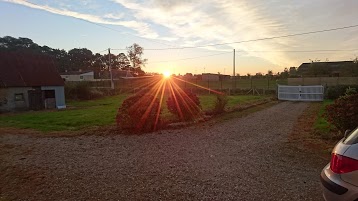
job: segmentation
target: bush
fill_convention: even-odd
[[[352,95],[357,94],[357,92],[356,88],[348,87],[345,92],[345,95],[343,96],[348,96]]]
[[[353,94],[355,95],[345,96],[336,100],[333,104],[326,106],[326,111],[324,115],[329,122],[335,126],[343,133],[344,133],[344,131],[348,129],[352,130],[358,126],[358,94]]]
[[[101,90],[101,91],[97,89],[91,87],[89,83],[85,82],[67,82],[65,85],[65,97],[68,99],[73,99],[88,100],[104,97],[106,92]]]
[[[350,88],[350,86],[346,85],[336,85],[338,86],[333,86],[327,87],[326,92],[326,97],[327,99],[331,99],[334,100],[339,98],[340,97],[345,95],[347,89]],[[358,88],[358,86],[351,86],[351,87]]]
[[[180,120],[185,121],[190,121],[195,119],[201,116],[201,108],[200,101],[197,95],[189,91],[182,91],[176,90],[171,94],[167,100],[167,106],[169,111],[173,114],[177,116]]]
[[[214,114],[220,114],[224,112],[225,112],[225,108],[228,102],[228,99],[226,95],[223,95],[219,94],[215,97],[217,98],[215,102],[215,105],[213,111]]]
[[[122,129],[126,129],[130,130],[134,132],[148,132],[153,131],[157,129],[160,122],[160,112],[161,114],[160,106],[158,98],[157,98],[152,95],[141,92],[134,95],[124,100],[121,107],[118,110],[116,117],[116,122],[118,127]]]

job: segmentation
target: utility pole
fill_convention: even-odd
[[[110,54],[111,56],[110,49],[109,47],[108,49],[108,53],[109,57],[108,55],[109,63],[109,68],[111,83],[111,89],[114,89],[113,74],[112,75],[111,62],[111,58]]]
[[[233,51],[233,74],[234,78],[233,76],[234,80],[233,89],[236,90],[236,79],[235,64],[235,48]]]

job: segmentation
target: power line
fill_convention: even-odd
[[[358,51],[358,49],[349,49],[343,50],[345,49],[337,50],[332,49],[329,49],[325,50],[285,50],[269,51],[245,51],[243,50],[238,52],[345,52],[354,51]]]
[[[165,48],[149,49],[152,50],[166,50],[185,49],[200,48],[204,47],[221,46],[225,45],[242,43],[251,42],[261,41],[266,40],[270,40],[274,39],[291,37],[296,36],[307,35],[311,34],[327,32],[340,30],[358,27],[358,25],[353,25],[349,26],[341,27],[336,28],[320,30],[293,34],[284,35],[280,36],[268,37],[255,39],[232,42],[222,43],[204,45],[194,46],[190,46],[175,48]]]
[[[356,25],[347,26],[328,29],[299,33],[295,34],[291,34],[279,36],[261,38],[255,39],[247,40],[232,42],[222,43],[203,45],[196,46],[176,47],[172,47],[175,45],[171,45],[151,39],[149,39],[131,34],[117,30],[107,26],[79,18],[78,19],[107,29],[118,32],[122,34],[126,34],[153,42],[168,46],[170,46],[173,48],[159,48],[145,49],[148,50],[166,50],[185,49],[189,49],[206,47],[219,46],[227,45],[232,44],[237,44],[241,43],[252,42],[282,38],[305,35],[334,31],[352,28],[358,27],[358,24]],[[44,9],[45,10],[51,10],[55,13],[57,13],[54,9],[47,7],[42,6],[38,4],[34,3],[24,0],[26,2]],[[112,49],[115,50],[126,50],[124,49]]]
[[[351,49],[347,50],[297,50],[289,51],[291,50],[284,51],[286,50],[280,51],[245,51],[243,50],[239,51],[235,51],[238,52],[303,52],[310,52],[308,53],[315,52],[326,52],[343,51],[358,51],[358,49]],[[158,61],[150,62],[147,64],[158,63],[172,62],[176,61],[189,60],[206,57],[217,56],[217,55],[232,54],[232,52],[226,52],[222,53],[215,54],[200,56],[196,57],[192,57],[179,59],[174,60]],[[240,55],[235,55],[238,56]]]
[[[236,52],[345,52],[354,51],[358,51],[358,49],[321,49],[323,50],[317,49],[319,50],[279,50],[275,51],[267,50],[268,51],[264,50],[236,50]],[[121,51],[122,50],[127,50],[125,49],[112,49],[111,47],[111,50],[117,50]],[[145,50],[153,51],[158,49],[144,49]],[[159,49],[160,50],[162,50],[163,49]],[[227,52],[229,51],[224,51]],[[214,49],[213,51],[215,51]]]
[[[147,64],[157,63],[161,63],[170,62],[177,61],[188,60],[200,58],[207,57],[215,56],[220,55],[227,54],[231,54],[231,52],[226,52],[222,53],[215,54],[200,56],[196,57],[184,58],[175,60],[159,61],[150,62]]]

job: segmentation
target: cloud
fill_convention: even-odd
[[[130,10],[135,18],[140,21],[148,21],[165,27],[169,29],[171,34],[182,39],[184,44],[192,44],[199,45],[246,40],[277,35],[277,33],[283,34],[287,33],[280,22],[261,12],[262,8],[251,1],[221,0],[196,1],[154,0],[143,2],[128,0],[112,0]],[[237,45],[232,45],[226,46],[227,50],[235,48],[242,50],[277,50],[283,46],[291,44],[289,39],[280,39],[273,42],[266,42],[248,43]],[[258,56],[276,64],[286,65],[291,62],[281,53],[248,53],[252,56]],[[211,48],[206,49],[217,50],[222,50],[223,47]]]
[[[120,20],[119,21],[120,17],[119,15],[109,14],[103,16],[99,16],[81,13],[72,11],[65,9],[59,9],[47,6],[38,5],[34,4],[21,0],[4,0],[2,1],[23,5],[31,8],[43,10],[56,14],[73,17],[79,19],[95,23],[102,24],[113,25],[117,25],[125,27],[136,31],[142,36],[148,38],[157,38],[158,34],[153,30],[151,28],[149,24],[132,20]],[[110,18],[113,20],[106,20],[106,18]],[[123,34],[127,34],[124,31]]]
[[[105,18],[118,20],[123,19],[124,15],[124,13],[112,14],[114,13],[107,13],[109,14],[105,14],[103,17]]]
[[[331,28],[354,24],[358,16],[354,9],[358,6],[358,2],[354,0],[347,0],[343,3],[337,4],[337,0],[300,1],[293,3],[289,0],[278,1],[274,0],[180,0],[122,0],[94,1],[99,4],[106,3],[113,4],[109,12],[106,6],[95,9],[98,13],[75,12],[70,6],[58,6],[54,7],[34,5],[25,1],[15,0],[4,0],[6,1],[62,15],[69,16],[96,23],[122,26],[136,31],[139,36],[150,39],[158,39],[167,41],[175,46],[199,46],[203,45],[248,40]],[[274,66],[281,66],[288,67],[292,65],[298,65],[303,60],[316,55],[286,53],[281,50],[328,49],[353,49],[357,46],[358,39],[357,32],[340,32],[338,33],[286,38],[254,42],[234,44],[222,46],[208,47],[204,49],[215,51],[230,51],[234,48],[238,50],[238,55],[254,58],[258,57],[267,61]],[[341,58],[349,54],[341,53],[328,53],[323,56]],[[84,7],[94,5],[84,0],[80,0]],[[272,51],[270,52],[251,52],[253,51]],[[66,0],[64,4],[72,3]]]

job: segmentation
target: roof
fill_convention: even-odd
[[[79,75],[92,72],[94,71],[90,70],[86,70],[84,71],[73,71],[65,72],[61,72],[60,75]]]
[[[343,65],[353,63],[353,61],[335,61],[331,62],[316,62],[314,63],[320,64],[324,64],[334,68],[339,68]],[[312,63],[302,63],[299,67],[300,69],[304,68],[308,68]]]
[[[6,87],[28,87],[51,86],[64,86],[64,81],[60,76],[51,57],[42,55],[27,53],[4,52],[0,52],[0,85]]]

